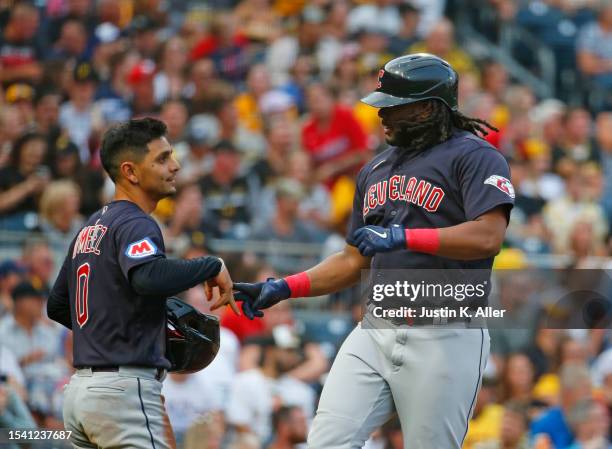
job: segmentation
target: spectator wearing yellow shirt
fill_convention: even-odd
[[[500,428],[503,412],[503,407],[496,403],[496,392],[498,388],[499,381],[495,371],[494,364],[490,360],[485,369],[481,389],[477,397],[472,418],[469,423],[468,431],[464,440],[463,449],[474,449],[479,444],[498,440],[500,433]]]
[[[246,91],[238,95],[234,102],[237,109],[239,123],[250,132],[261,133],[263,129],[263,122],[259,106],[259,101],[262,96],[270,90],[270,83],[269,74],[266,68],[263,64],[258,64],[251,67],[248,73],[246,83]]]

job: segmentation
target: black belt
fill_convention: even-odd
[[[92,372],[119,372],[119,366],[94,366],[92,367],[79,367],[76,369],[91,369]],[[141,367],[147,369],[156,369],[156,377],[155,375],[156,380],[160,380],[164,377],[166,370],[165,368],[157,367]],[[140,367],[133,367],[136,368],[142,368]]]

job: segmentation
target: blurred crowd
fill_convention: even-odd
[[[23,1],[0,0],[0,250],[12,256],[0,258],[0,427],[61,428],[62,388],[71,373],[71,334],[50,324],[44,313],[45,299],[66,249],[86,217],[112,198],[113,185],[100,166],[99,149],[103,132],[114,123],[133,117],[156,116],[168,125],[168,136],[181,167],[177,197],[161,201],[154,215],[162,228],[169,256],[186,258],[211,253],[224,255],[234,280],[253,281],[294,272],[341,248],[353,200],[355,175],[364,162],[386,147],[376,110],[358,101],[376,87],[379,68],[393,57],[414,52],[429,52],[448,60],[460,74],[459,91],[461,112],[491,122],[498,130],[484,137],[508,159],[517,196],[505,244],[496,262],[498,268],[524,268],[547,261],[560,268],[611,268],[612,247],[612,4],[611,0],[478,0],[490,21],[475,20],[476,28],[493,43],[501,41],[505,24],[519,26],[553,52],[559,79],[553,89],[557,96],[547,98],[512,76],[501,62],[470,52],[458,25],[468,6],[462,0],[209,0],[73,0]],[[166,405],[180,445],[186,448],[292,448],[303,444],[326,373],[343,338],[360,318],[360,303],[352,291],[310,301],[316,311],[281,303],[253,322],[224,313],[221,353],[209,368],[193,376],[170,375],[164,385]],[[608,331],[552,331],[536,320],[525,331],[494,337],[493,350],[466,443],[466,448],[609,448],[612,401],[612,356]],[[372,448],[402,448],[402,434],[395,419],[375,433],[367,445]],[[518,46],[511,56],[538,76],[532,53]],[[197,287],[185,293],[184,299],[207,312],[204,291]]]

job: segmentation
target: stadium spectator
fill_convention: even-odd
[[[463,447],[466,449],[473,449],[486,442],[495,441],[499,438],[503,413],[503,407],[499,403],[499,399],[497,393],[499,389],[499,382],[496,365],[490,360],[485,368],[481,389],[477,397],[472,417],[469,423],[468,430],[465,437]]]
[[[0,425],[2,428],[23,430],[30,429],[36,429],[37,427],[26,405],[12,387],[6,382],[6,378],[0,377]],[[5,443],[6,449],[18,449],[19,445],[12,443]]]
[[[159,43],[158,32],[161,25],[149,14],[144,14],[134,17],[129,27],[134,47],[141,57],[141,58],[153,60],[155,57],[158,50]]]
[[[83,223],[83,218],[79,215],[80,205],[80,190],[77,184],[69,180],[58,180],[50,183],[46,188],[41,197],[39,206],[40,230],[46,237],[52,247],[58,251],[67,251],[71,242],[80,229]]]
[[[159,111],[159,106],[155,100],[155,90],[153,81],[156,67],[153,61],[146,59],[139,62],[130,69],[127,75],[127,81],[130,86],[132,95],[129,105],[134,118],[148,116],[156,116]]]
[[[185,434],[189,428],[208,413],[222,408],[223,404],[216,402],[219,398],[212,385],[207,382],[205,376],[199,376],[196,374],[184,374],[170,373],[163,383],[162,393],[165,399],[164,403],[178,445],[182,444],[185,438]]]
[[[67,60],[72,62],[82,60],[89,60],[92,55],[91,49],[88,45],[88,33],[84,23],[77,19],[69,19],[64,21],[61,26],[59,38],[53,46],[48,56],[48,59]]]
[[[89,143],[96,138],[96,133],[100,132],[103,125],[94,106],[94,96],[99,77],[95,72],[93,66],[87,62],[80,62],[74,68],[69,88],[69,100],[61,105],[59,119],[61,126],[67,131],[71,141],[78,145],[81,162],[85,165],[89,163],[92,157],[92,149]]]
[[[502,402],[513,401],[528,404],[531,399],[532,391],[534,384],[534,368],[529,358],[524,353],[515,353],[508,356],[506,360],[506,364],[502,381],[502,393],[500,398]]]
[[[53,257],[53,253],[46,239],[34,234],[23,242],[21,261],[28,272],[27,277],[30,282],[31,281],[35,288],[45,293],[48,292],[54,279],[55,271],[55,265]]]
[[[352,33],[356,33],[364,29],[371,29],[374,27],[381,32],[396,35],[399,31],[402,24],[400,14],[397,6],[394,1],[386,0],[377,0],[377,1],[360,5],[352,9],[348,16],[348,30]]]
[[[311,224],[300,219],[299,214],[299,206],[305,195],[304,186],[296,180],[287,178],[279,180],[276,184],[275,191],[276,213],[269,216],[267,221],[262,222],[259,227],[253,230],[252,239],[260,241],[294,243],[321,243],[324,239],[324,234]],[[296,258],[273,253],[266,256],[266,261],[276,270],[282,273],[289,272],[293,269],[300,267],[303,262]]]
[[[307,103],[312,116],[302,127],[302,144],[304,148],[312,157],[315,167],[315,178],[319,181],[324,182],[329,186],[333,185],[340,175],[347,174],[352,177],[369,155],[367,148],[368,144],[365,132],[350,110],[345,108],[337,103],[331,91],[323,83],[313,83],[307,89]]]
[[[561,387],[561,401],[560,406],[551,408],[532,422],[530,431],[533,439],[537,438],[539,434],[545,434],[550,440],[555,447],[566,447],[574,442],[575,436],[568,424],[568,417],[571,410],[579,401],[591,398],[591,382],[588,370],[583,365],[574,365],[570,364],[561,367],[561,373],[560,377]]]
[[[401,25],[397,33],[392,34],[390,37],[387,50],[396,57],[405,54],[406,50],[418,41],[417,32],[417,27],[419,23],[420,15],[420,10],[411,3],[409,2],[404,2],[399,4],[398,9],[401,20]]]
[[[159,63],[159,69],[154,78],[154,87],[156,103],[160,104],[169,99],[179,99],[183,97],[186,84],[186,80],[185,76],[187,67],[188,57],[186,45],[182,38],[178,37],[173,37],[165,42],[161,49],[161,55]]]
[[[570,410],[568,416],[569,423],[575,435],[575,442],[567,448],[570,449],[576,449],[599,448],[604,449],[610,447],[610,442],[608,434],[610,423],[608,412],[603,404],[592,400],[583,400],[575,404]]]
[[[267,449],[295,449],[301,444],[306,442],[307,432],[307,423],[304,413],[299,407],[293,406],[282,406],[272,414],[272,422],[273,434],[276,436]]]
[[[22,282],[15,287],[12,292],[14,307],[13,314],[0,319],[0,339],[3,343],[17,358],[25,376],[30,406],[44,416],[51,411],[51,393],[56,381],[64,375],[59,351],[60,345],[60,334],[57,328],[48,324],[43,318],[43,308],[44,300],[42,292],[34,288],[30,282]]]
[[[207,113],[213,113],[219,109],[225,100],[232,97],[233,93],[233,86],[219,77],[213,61],[207,57],[196,61],[191,66],[189,76],[189,81],[185,88],[184,94],[188,100],[189,110],[191,115],[195,115]]]
[[[608,226],[603,208],[598,204],[599,198],[589,197],[588,179],[589,175],[588,171],[580,166],[566,178],[566,194],[547,203],[543,210],[544,221],[552,235],[553,250],[559,254],[567,253],[569,246],[569,238],[571,230],[575,223],[579,221],[589,221],[593,226],[594,237],[601,241],[607,234]]]
[[[508,402],[503,408],[498,439],[474,445],[474,449],[526,449],[530,448],[527,430],[529,425],[529,419],[527,407],[521,402]]]
[[[268,441],[271,435],[272,415],[273,411],[281,405],[291,405],[301,407],[307,418],[311,419],[314,414],[314,391],[305,383],[287,373],[300,364],[300,356],[297,350],[300,343],[298,338],[285,326],[274,327],[271,337],[261,337],[253,342],[261,346],[261,361],[258,367],[239,372],[234,380],[227,409],[227,422],[232,425],[240,432],[255,432],[262,441]]]
[[[39,12],[35,6],[27,2],[20,2],[11,7],[9,18],[0,35],[0,83],[6,87],[10,82],[23,81],[34,83],[38,82],[42,76],[42,69],[41,62],[44,57],[44,49],[37,34],[40,21]]]
[[[63,3],[64,9],[60,9],[52,14],[53,17],[48,26],[47,35],[49,42],[54,43],[60,36],[61,30],[64,23],[71,20],[76,20],[81,22],[85,25],[87,34],[91,35],[96,26],[97,22],[92,0],[68,0]],[[51,7],[51,3],[47,6]]]
[[[607,215],[608,223],[612,223],[612,112],[604,112],[597,115],[596,133],[596,137],[601,157],[601,164],[603,173],[604,185],[604,189],[601,197],[603,206]]]
[[[7,166],[10,162],[13,151],[14,145],[18,137],[25,133],[27,124],[17,108],[14,106],[4,105],[0,110],[0,169]]]
[[[428,32],[427,36],[424,41],[413,45],[409,49],[406,53],[420,53],[422,52],[434,54],[444,59],[461,75],[468,73],[477,73],[473,62],[470,56],[455,44],[454,31],[454,25],[447,19],[442,19],[434,24]]]
[[[167,232],[169,239],[167,246],[171,248],[178,253],[182,253],[188,249],[190,245],[202,248],[209,248],[209,240],[220,237],[221,233],[219,226],[214,217],[203,213],[205,200],[197,184],[186,184],[182,186],[177,194],[172,217],[168,225]]]
[[[563,121],[564,134],[558,146],[553,149],[553,161],[556,171],[563,175],[562,166],[566,160],[577,162],[593,161],[600,162],[600,156],[591,134],[592,122],[589,112],[581,108],[574,108],[568,110],[565,115]]]
[[[218,223],[220,234],[226,238],[246,238],[250,232],[251,209],[252,205],[251,198],[252,193],[247,179],[239,174],[240,156],[237,149],[231,142],[223,140],[214,146],[215,160],[211,173],[203,177],[199,182],[200,189],[205,200],[204,207],[204,213]]]
[[[0,210],[1,228],[17,230],[23,230],[32,229],[36,224],[36,219],[30,214],[37,210],[37,204],[39,196],[50,180],[50,172],[48,167],[41,165],[44,161],[47,149],[47,142],[43,135],[35,133],[27,133],[20,137],[15,143],[12,151],[10,164],[0,170]]]
[[[188,146],[188,151],[180,160],[182,168],[177,175],[178,184],[185,184],[193,182],[209,174],[212,170],[214,163],[213,147],[217,143],[219,135],[219,124],[217,119],[213,115],[207,114],[194,115],[187,124],[185,139]]]
[[[8,259],[0,263],[0,318],[12,312],[13,308],[13,302],[11,294],[12,291],[18,283],[20,283],[27,270],[15,261]]]
[[[196,376],[203,377],[210,386],[216,397],[210,401],[214,404],[217,404],[218,410],[224,410],[228,400],[232,382],[238,369],[238,366],[241,347],[239,340],[233,332],[222,325],[220,328],[220,346],[218,354],[208,367],[204,370],[193,374]],[[206,301],[204,289],[201,285],[188,290],[185,294],[185,300],[201,312],[211,314],[221,318],[222,311],[218,309],[211,311],[209,307],[217,297],[217,291],[213,292],[214,296],[211,301]]]
[[[600,0],[598,7],[597,20],[584,26],[581,30],[577,42],[577,59],[578,67],[584,76],[590,80],[595,90],[591,101],[600,108],[612,106],[612,99],[609,92],[612,88],[612,4],[605,0]]]
[[[14,105],[21,116],[22,120],[29,126],[34,121],[34,110],[33,106],[34,94],[34,89],[29,84],[21,83],[15,83],[8,86],[5,93],[6,105]]]

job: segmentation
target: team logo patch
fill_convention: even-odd
[[[513,187],[511,183],[507,178],[497,175],[492,175],[484,181],[484,184],[488,184],[496,187],[500,190],[507,194],[510,198],[515,199],[515,192]]]
[[[157,248],[149,238],[146,238],[130,244],[127,248],[125,253],[127,257],[135,259],[146,257],[157,253]]]

